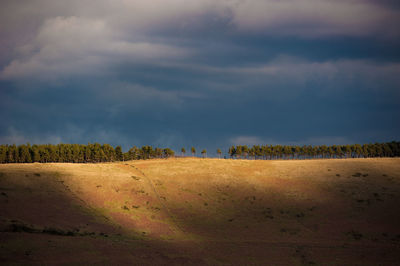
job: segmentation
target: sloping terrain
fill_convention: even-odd
[[[207,264],[302,265],[306,264],[329,265],[395,265],[400,263],[400,159],[346,159],[290,161],[264,161],[201,159],[186,158],[179,159],[136,161],[98,164],[16,164],[0,165],[0,263],[5,264],[178,264]]]

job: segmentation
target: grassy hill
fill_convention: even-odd
[[[0,164],[0,264],[179,264],[213,264],[296,265],[310,264],[325,265],[395,265],[400,263],[400,159],[349,159],[278,161],[260,161],[181,158],[177,159],[137,161],[97,164]]]

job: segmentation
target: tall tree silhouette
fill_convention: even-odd
[[[222,152],[220,148],[217,149],[217,153],[219,157],[220,159],[221,157]]]
[[[123,159],[123,155],[122,148],[121,146],[117,146],[115,149],[115,157],[117,161],[122,161]],[[111,149],[110,152],[112,152]]]

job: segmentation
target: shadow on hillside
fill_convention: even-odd
[[[109,219],[86,204],[77,196],[64,183],[58,172],[49,171],[43,170],[33,172],[25,171],[18,171],[3,173],[0,178],[1,206],[2,212],[1,217],[2,231],[37,233],[74,236],[99,235],[104,236],[103,231],[116,234],[120,234],[121,230],[117,227],[109,222]]]
[[[92,264],[96,263],[124,265],[133,264],[148,265],[171,264],[201,264],[204,260],[190,257],[188,253],[193,253],[190,243],[184,246],[155,241],[149,239],[145,240],[135,236],[132,231],[122,227],[101,212],[86,204],[63,182],[63,175],[57,172],[42,169],[34,172],[14,170],[1,172],[0,181],[0,237],[1,241],[0,250],[0,262],[7,264]]]
[[[370,170],[368,174],[357,171],[340,179],[333,179],[326,184],[317,183],[301,184],[296,180],[287,180],[283,183],[263,189],[259,189],[250,184],[230,185],[211,185],[201,193],[194,191],[186,192],[188,200],[181,202],[169,202],[166,194],[167,204],[183,229],[188,232],[193,232],[207,239],[212,239],[248,241],[282,241],[319,242],[323,245],[340,244],[352,240],[364,240],[371,243],[385,242],[387,231],[391,232],[392,243],[399,240],[400,232],[397,226],[400,222],[400,214],[396,208],[400,203],[400,183],[393,183],[390,177],[386,178],[378,171]],[[360,232],[358,239],[352,239],[353,232]]]
[[[1,237],[4,241],[0,249],[0,260],[5,262],[30,263],[51,263],[164,264],[306,264],[322,263],[335,260],[338,264],[353,262],[365,264],[374,264],[379,261],[389,264],[399,261],[400,233],[398,229],[400,218],[396,208],[400,202],[398,183],[389,188],[390,176],[383,183],[375,181],[382,173],[370,170],[367,177],[356,168],[353,175],[339,178],[329,186],[321,188],[319,184],[302,191],[304,187],[294,183],[284,183],[285,187],[260,190],[249,184],[231,185],[211,185],[204,191],[183,191],[185,200],[172,202],[167,192],[163,200],[170,213],[164,213],[164,218],[169,216],[189,238],[172,241],[142,237],[142,228],[125,228],[100,211],[87,204],[63,182],[63,174],[52,171],[41,170],[37,172],[19,171],[3,173],[0,178],[1,208]],[[126,186],[127,193],[132,190]],[[132,235],[132,229],[138,231]]]

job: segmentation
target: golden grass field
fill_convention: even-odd
[[[7,265],[45,264],[78,265],[98,264],[131,265],[315,265],[400,265],[400,158],[364,159],[286,160],[268,161],[181,158],[175,159],[120,162],[99,164],[79,164],[59,163],[37,164],[0,164],[0,264]]]

